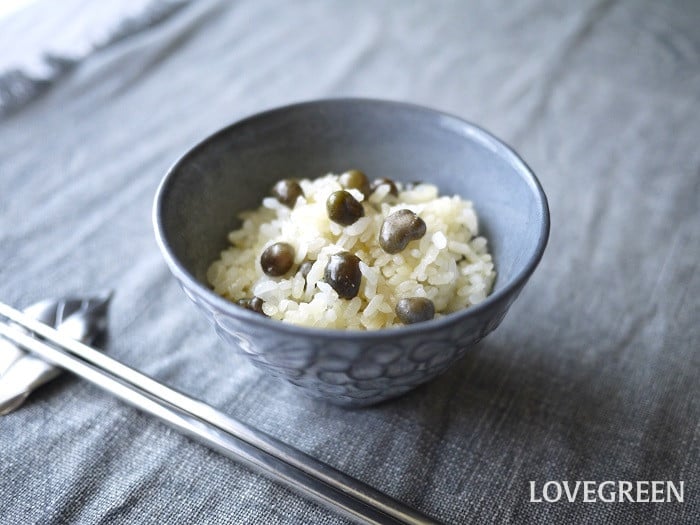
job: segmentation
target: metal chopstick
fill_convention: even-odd
[[[327,506],[360,523],[391,523],[424,524],[436,522],[363,483],[266,434],[220,412],[208,405],[182,394],[127,366],[81,343],[74,340],[0,302],[0,315],[21,325],[58,346],[53,346],[27,335],[8,325],[0,323],[0,334],[26,349],[70,371],[99,386],[132,405],[159,418],[175,428],[215,450],[262,472],[293,489]]]

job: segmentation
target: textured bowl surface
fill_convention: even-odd
[[[498,325],[538,264],[549,235],[549,216],[546,198],[535,176],[515,153],[492,135],[458,118],[422,107],[393,102],[357,99],[333,99],[298,104],[264,112],[235,123],[204,140],[176,162],[161,183],[154,202],[154,225],[159,246],[170,268],[189,298],[200,308],[230,348],[247,356],[255,365],[300,387],[307,394],[344,405],[358,406],[372,404],[401,394],[441,373]],[[275,182],[282,178],[314,178],[330,172],[338,173],[351,168],[363,169],[371,178],[388,177],[406,182],[420,180],[436,184],[442,194],[458,194],[473,201],[480,220],[480,233],[487,237],[498,275],[492,294],[479,305],[429,322],[398,328],[364,332],[305,328],[269,319],[236,306],[212,292],[206,282],[206,269],[226,245],[226,233],[238,226],[237,213],[257,207]]]

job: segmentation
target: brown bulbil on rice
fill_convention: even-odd
[[[412,297],[408,298],[403,298],[398,301],[395,310],[396,314],[400,321],[405,324],[412,324],[427,321],[434,318],[435,312],[434,305],[431,300],[423,297]]]
[[[285,275],[292,267],[294,263],[294,249],[290,244],[282,242],[277,242],[267,247],[262,253],[260,257],[260,264],[264,273],[273,277],[277,277]]]
[[[349,299],[356,297],[359,291],[362,279],[362,274],[360,268],[360,259],[355,255],[349,252],[342,252],[331,255],[324,273],[324,279],[336,292],[340,298]]]
[[[349,226],[355,223],[359,219],[364,216],[364,209],[361,203],[350,193],[344,190],[332,192],[326,201],[326,208],[329,219],[338,224],[345,226]]]
[[[298,182],[292,179],[284,179],[273,185],[272,192],[273,196],[277,198],[279,202],[291,208],[293,208],[299,196],[303,196],[303,191]]]
[[[486,239],[478,236],[478,220],[471,203],[457,196],[439,196],[436,186],[422,183],[407,184],[387,179],[376,179],[368,191],[366,174],[351,169],[340,176],[330,174],[314,180],[302,179],[276,186],[272,196],[264,198],[261,208],[241,213],[242,226],[227,236],[231,244],[209,268],[207,277],[215,292],[233,301],[278,320],[305,326],[358,330],[376,329],[427,321],[483,301],[490,292],[496,275]],[[338,192],[348,193],[344,200],[356,202],[362,210],[340,223],[330,217],[329,197]],[[281,255],[283,259],[272,258],[265,270],[262,259],[264,253]]]
[[[365,197],[369,196],[372,190],[369,180],[364,172],[354,169],[341,174],[338,179],[339,183],[346,189],[356,189],[362,192]]]
[[[426,224],[417,214],[410,210],[406,209],[401,209],[391,214],[385,218],[380,229],[378,240],[379,244],[387,253],[394,254],[401,252],[406,248],[409,242],[422,238],[426,232]]]
[[[254,297],[249,299],[240,299],[236,301],[237,305],[260,314],[265,315],[262,308],[263,300],[257,297]]]

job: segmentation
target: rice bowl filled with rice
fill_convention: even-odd
[[[207,278],[216,293],[244,307],[278,320],[303,326],[357,330],[372,330],[425,321],[469,307],[483,301],[491,291],[496,275],[486,239],[478,235],[478,219],[471,202],[458,196],[440,196],[436,186],[423,183],[405,184],[387,179],[377,179],[371,184],[363,172],[352,170],[339,175],[330,174],[316,179],[282,180],[272,189],[272,196],[264,197],[261,208],[240,213],[241,227],[227,235],[230,245],[208,269]]]

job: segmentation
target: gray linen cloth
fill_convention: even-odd
[[[0,300],[19,307],[46,297],[114,288],[107,353],[221,409],[447,523],[698,523],[700,519],[700,271],[700,2],[619,1],[291,2],[286,1],[191,2],[149,27],[91,53],[39,95],[0,120]],[[167,168],[186,148],[217,128],[257,111],[300,100],[345,95],[398,99],[436,107],[479,123],[512,144],[538,174],[550,199],[553,223],[550,244],[540,267],[500,328],[439,379],[395,401],[362,410],[346,410],[309,400],[228,353],[170,276],[154,242],[149,216],[154,190]],[[0,523],[323,523],[345,523],[332,513],[194,443],[76,378],[65,376],[40,391],[19,411],[0,420]],[[685,480],[685,503],[529,503],[529,480]]]

